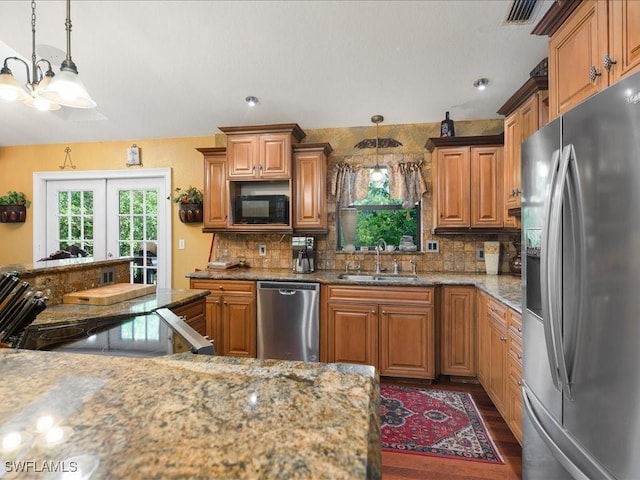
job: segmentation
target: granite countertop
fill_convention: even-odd
[[[97,260],[92,257],[79,257],[77,258],[62,259],[41,261],[32,263],[18,264],[10,264],[0,265],[0,274],[7,272],[16,272],[23,276],[33,275],[53,272],[51,271],[61,272],[78,269],[82,269],[88,266],[103,266],[107,267],[115,264],[132,262],[133,257],[122,257],[115,259]]]
[[[48,478],[42,469],[56,465],[69,470],[82,466],[92,479],[127,478],[201,478],[376,479],[381,477],[378,379],[372,367],[363,366],[246,359],[182,354],[152,359],[136,359],[3,349],[0,353],[0,398],[0,445],[6,446],[11,432],[21,432],[23,442],[19,448],[0,450],[2,466],[9,471],[4,478]],[[38,420],[48,415],[53,419],[54,429],[38,430]],[[30,473],[17,472],[17,461],[32,462]],[[59,441],[49,444],[46,437],[63,436]]]
[[[372,283],[349,280],[338,278],[345,272],[335,271],[318,271],[306,274],[296,274],[287,269],[264,269],[237,268],[224,270],[212,269],[205,269],[189,273],[186,277],[196,279],[241,280],[264,280],[285,281],[316,282],[330,284],[378,285],[414,286],[455,285],[473,285],[488,293],[517,311],[521,313],[522,281],[521,277],[506,275],[495,275],[460,273],[434,272],[423,272],[405,283],[395,280],[387,282],[379,281]],[[349,272],[355,275],[359,272]],[[384,273],[388,276],[394,276]]]

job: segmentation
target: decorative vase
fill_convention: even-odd
[[[509,264],[509,268],[511,273],[515,275],[521,275],[522,262],[521,255],[521,242],[519,239],[512,242],[516,250],[516,254],[510,259]]]
[[[179,203],[179,216],[180,220],[184,223],[198,223],[203,221],[203,204],[187,203]]]
[[[343,249],[353,249],[356,235],[357,215],[357,208],[340,208],[340,224],[342,236],[342,241]]]
[[[5,223],[22,223],[26,221],[26,207],[23,205],[7,205],[0,207],[0,222]]]
[[[488,241],[484,243],[484,253],[486,269],[486,273],[490,275],[497,275],[498,271],[499,261],[500,246],[500,242],[496,241]]]

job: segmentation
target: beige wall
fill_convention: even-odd
[[[126,169],[126,149],[135,143],[140,148],[143,167],[130,168],[172,168],[172,187],[203,186],[203,158],[196,148],[202,147],[225,146],[225,136],[220,134],[216,136],[142,140],[135,139],[123,141],[5,147],[0,147],[0,166],[4,172],[0,179],[0,194],[10,190],[24,191],[29,199],[33,198],[33,171],[60,171],[59,166],[64,163],[66,146],[71,148],[71,159],[77,170],[97,170]],[[177,217],[177,206],[172,204],[173,287],[178,288],[188,287],[186,273],[206,266],[213,235],[202,233],[202,224],[182,224]],[[217,234],[215,238],[215,251],[226,248],[231,256],[244,255],[253,267],[289,267],[291,235],[243,235]],[[440,254],[418,255],[421,270],[481,271],[485,266],[475,263],[475,246],[486,239],[482,237],[440,237]],[[347,155],[360,154],[372,154],[371,150],[356,150],[353,145],[365,138],[375,138],[375,126],[305,130],[307,136],[302,143],[329,142],[335,150],[328,161],[335,162]],[[33,211],[30,207],[25,224],[0,224],[0,265],[15,263],[30,263],[32,259]],[[440,123],[404,125],[380,125],[380,138],[393,137],[404,145],[381,153],[420,153],[425,155],[425,174],[430,182],[430,155],[424,148],[427,138],[438,135]],[[332,223],[329,235],[318,237],[318,243],[323,251],[320,255],[321,268],[344,268],[345,256],[335,253],[335,227]],[[502,133],[503,121],[498,119],[469,122],[456,122],[456,133],[460,136]],[[423,218],[427,237],[430,224],[431,199],[428,194],[424,199]],[[258,243],[267,243],[267,258],[257,257]],[[187,247],[183,250],[177,250],[178,239],[184,239]],[[334,220],[335,205],[330,205],[330,220]],[[508,248],[509,238],[500,238]],[[362,259],[366,265],[372,260],[367,257]],[[409,257],[402,260],[408,264]]]

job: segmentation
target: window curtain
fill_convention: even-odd
[[[422,171],[423,162],[421,158],[412,158],[412,156],[401,155],[400,158],[389,163],[389,191],[391,196],[402,200],[402,204],[403,208],[408,209],[413,208],[416,203],[421,200],[423,195],[427,190],[427,185],[423,178]]]
[[[335,165],[333,173],[330,177],[331,185],[331,193],[335,198],[337,203],[343,206],[347,206],[358,200],[366,198],[368,193],[369,173],[369,169],[364,169],[359,165],[355,165],[344,162],[340,162]]]

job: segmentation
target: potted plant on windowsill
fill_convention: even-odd
[[[6,195],[0,197],[0,222],[5,223],[19,223],[26,221],[26,208],[30,206],[31,203],[23,192],[8,191]]]
[[[183,190],[179,187],[175,188],[175,195],[173,201],[179,205],[179,218],[184,223],[197,223],[203,221],[203,193],[201,189],[191,186],[185,190]]]

